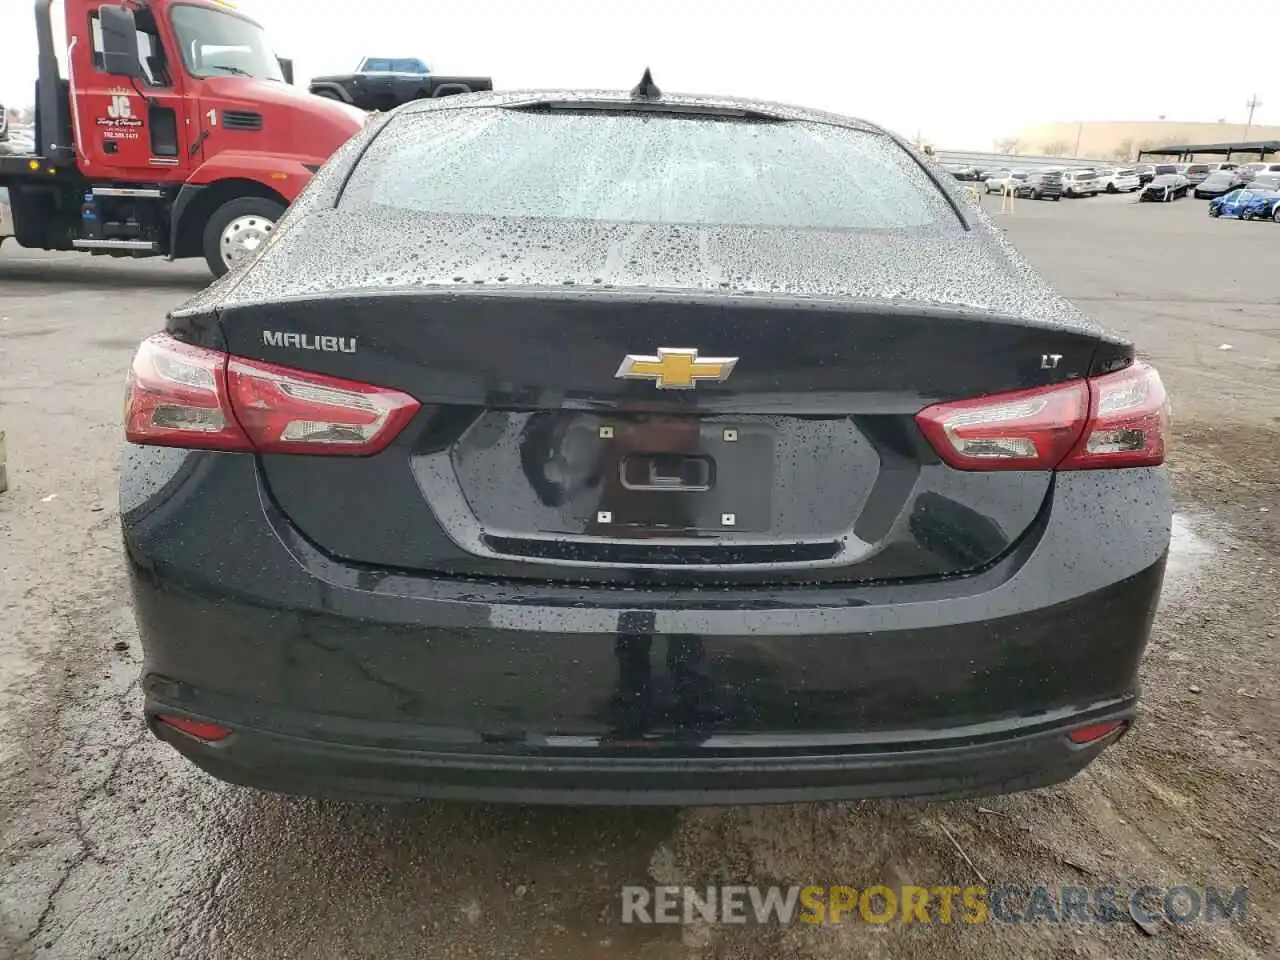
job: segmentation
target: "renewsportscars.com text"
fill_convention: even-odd
[[[730,886],[699,888],[676,886],[627,886],[622,889],[622,922],[627,923],[664,924],[720,923],[725,924],[836,924],[846,922],[891,923],[1068,923],[1157,922],[1163,919],[1173,923],[1241,921],[1245,918],[1247,887],[1141,886],[1127,892],[1114,887],[1063,887],[1005,885],[866,887],[813,885],[784,887]]]

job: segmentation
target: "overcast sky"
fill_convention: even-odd
[[[1239,33],[1225,21],[1205,28],[1201,3],[1116,0],[1089,3],[988,0],[479,0],[464,3],[417,0],[242,0],[236,5],[266,25],[278,54],[293,57],[300,84],[321,73],[349,71],[363,55],[423,57],[437,73],[492,75],[497,88],[580,86],[630,88],[649,65],[659,85],[671,91],[755,95],[861,116],[941,147],[991,149],[992,140],[1029,123],[1086,119],[1245,120],[1247,99],[1255,92],[1262,102],[1254,123],[1280,123],[1280,74],[1265,42],[1250,56],[1248,37],[1263,21]],[[0,98],[9,103],[29,103],[36,69],[32,0],[0,0]],[[1234,42],[1210,43],[1205,30],[1235,33]]]

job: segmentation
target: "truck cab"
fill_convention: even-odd
[[[0,186],[8,187],[16,240],[22,246],[124,256],[204,257],[218,277],[265,242],[280,215],[329,156],[367,122],[367,114],[346,104],[317,98],[290,85],[290,64],[275,57],[262,26],[219,0],[136,0],[120,5],[91,0],[60,0],[65,49],[55,41],[55,0],[35,0],[39,56],[35,151],[25,156],[0,155]]]
[[[348,104],[367,111],[386,112],[416,99],[435,98],[492,90],[492,79],[487,77],[433,75],[425,62],[417,58],[396,58],[373,56],[362,58],[354,73],[312,77],[308,90],[316,96]]]

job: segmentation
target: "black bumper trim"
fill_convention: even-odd
[[[489,754],[379,748],[299,738],[241,728],[217,744],[197,740],[153,719],[166,708],[150,701],[146,710],[152,732],[213,776],[234,784],[283,793],[378,801],[433,799],[530,804],[675,806],[797,802],[890,797],[952,798],[990,795],[1045,786],[1071,778],[1085,768],[1117,735],[1083,746],[1068,741],[1066,731],[1084,723],[1115,719],[1127,721],[1121,736],[1133,725],[1132,707],[1101,714],[1082,714],[1056,729],[972,745],[835,755],[823,754],[749,757],[663,756],[554,756]]]

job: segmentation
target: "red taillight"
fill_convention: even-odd
[[[124,419],[126,439],[134,443],[225,450],[252,450],[252,445],[239,424],[230,406],[225,377],[226,356],[218,352],[184,343],[166,335],[158,335],[145,340],[138,349],[129,375]]]
[[[1059,467],[1063,470],[1158,465],[1164,461],[1170,414],[1167,396],[1157,370],[1144,363],[1137,363],[1129,368],[1089,380],[1091,395],[1090,418],[1080,442]]]
[[[144,341],[135,358],[129,381],[125,419],[127,440],[134,443],[208,449],[287,453],[368,456],[384,449],[421,407],[415,399],[398,391],[242,358],[183,343],[163,333]]]
[[[232,733],[229,729],[216,724],[172,715],[157,715],[156,720],[193,737],[210,742],[216,742],[227,738]]]
[[[417,401],[402,392],[352,381],[293,370],[231,356],[227,366],[227,381],[234,413],[259,452],[368,455],[380,451],[399,433],[420,407]]]
[[[961,470],[1067,470],[1152,465],[1163,463],[1168,422],[1168,402],[1160,379],[1153,367],[1139,363],[1119,372],[1060,385],[1016,391],[933,405],[917,414],[915,419],[943,462]]]
[[[1111,721],[1086,725],[1070,731],[1067,737],[1076,744],[1083,744],[1095,742],[1102,739],[1123,728],[1127,724],[1122,720]]]
[[[1079,440],[1088,406],[1088,389],[1082,380],[1049,388],[1024,390],[934,405],[917,414],[916,420],[942,459],[953,467],[968,470],[993,470],[1002,469],[1039,470],[1053,469]]]

